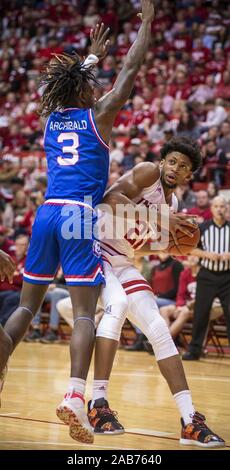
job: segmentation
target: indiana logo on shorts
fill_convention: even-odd
[[[93,252],[96,257],[100,258],[101,256],[101,249],[99,241],[95,240],[94,239],[93,246]]]

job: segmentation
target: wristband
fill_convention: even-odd
[[[99,58],[95,55],[94,54],[90,54],[85,60],[82,65],[84,68],[88,68],[92,67],[98,63],[99,62]]]

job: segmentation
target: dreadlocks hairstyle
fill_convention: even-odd
[[[168,142],[161,148],[161,159],[165,159],[165,157],[169,154],[173,152],[179,152],[187,156],[191,162],[192,164],[192,171],[195,172],[201,166],[202,160],[201,152],[200,147],[195,141],[191,141],[191,140],[185,137],[176,137],[174,138],[173,138]]]
[[[64,108],[72,102],[76,101],[84,90],[85,84],[91,81],[96,84],[99,85],[92,71],[88,67],[84,67],[83,63],[79,55],[75,53],[74,55],[65,54],[55,55],[50,61],[46,70],[42,76],[40,82],[40,86],[44,86],[45,88],[41,101],[39,109],[39,114],[44,117],[46,117],[56,110]]]

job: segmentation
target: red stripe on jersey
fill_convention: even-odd
[[[138,286],[140,287],[135,287],[131,289],[125,289],[126,296],[127,295],[137,292],[142,291],[150,291],[153,295],[153,292],[150,286]]]
[[[144,280],[140,279],[135,279],[137,280],[128,281],[124,283],[122,283],[122,287],[125,288],[126,288],[137,285],[145,285],[151,289],[151,287],[148,282],[143,279]]]
[[[136,250],[140,247],[145,243],[146,243],[146,240],[141,239],[139,242],[133,245],[133,248]]]

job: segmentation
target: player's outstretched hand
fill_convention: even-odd
[[[13,278],[14,272],[16,267],[14,262],[10,256],[1,250],[0,251],[0,279],[2,282],[7,278],[11,284],[13,282]]]
[[[110,31],[110,28],[105,28],[104,23],[102,23],[96,25],[95,29],[91,29],[90,34],[91,45],[90,48],[90,53],[96,55],[99,59],[103,59],[107,54],[109,49],[110,44],[110,40],[108,39],[108,35]]]
[[[148,21],[146,22],[151,22],[154,20],[155,16],[155,7],[156,1],[152,0],[142,0],[141,3],[142,8],[142,12],[137,15],[143,21],[141,22]]]

